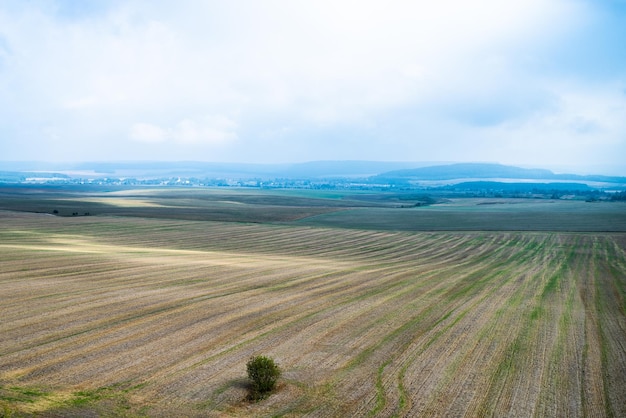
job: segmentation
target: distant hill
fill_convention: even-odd
[[[380,174],[378,178],[412,178],[428,180],[442,180],[464,178],[483,178],[542,179],[555,176],[550,170],[540,169],[528,169],[497,164],[483,163],[459,163],[455,164],[432,166],[410,169],[392,171]]]
[[[509,179],[542,180],[579,181],[613,183],[626,184],[626,177],[592,175],[556,174],[546,169],[529,169],[498,164],[484,163],[459,163],[457,164],[441,165],[391,171],[372,177],[372,181],[387,182],[417,180],[433,181],[438,180],[471,179]]]
[[[383,172],[427,166],[436,163],[359,161],[316,161],[300,163],[282,164],[223,163],[188,161],[165,162],[161,161],[141,161],[62,163],[28,162],[0,162],[0,170],[11,172],[12,176],[19,173],[36,171],[40,173],[53,172],[63,172],[90,177],[118,177],[123,176],[141,178],[172,176],[207,178],[273,179],[278,178],[301,179],[313,179],[338,177],[349,178],[364,178],[376,175]]]
[[[355,180],[362,183],[413,186],[421,182],[446,182],[455,183],[480,180],[513,182],[518,181],[558,183],[556,182],[573,182],[584,183],[599,187],[626,186],[626,177],[595,175],[558,174],[546,169],[530,169],[492,163],[462,163],[450,164],[427,162],[394,162],[349,160],[351,161],[317,161],[287,164],[222,163],[189,161],[163,162],[165,161],[56,163],[34,162],[0,162],[0,182],[23,182],[28,178],[45,178],[66,179],[75,178],[106,179],[115,178],[148,179],[173,178],[254,180],[274,180],[278,179],[297,180],[335,181],[337,179]]]
[[[434,163],[404,162],[393,162],[363,161],[356,160],[352,161],[317,161],[292,164],[278,173],[288,178],[295,177],[303,178],[310,177],[322,178],[323,177],[369,177],[377,175],[384,172],[389,172],[411,169],[418,167],[424,167],[432,165]]]
[[[313,178],[346,177],[369,177],[383,172],[431,165],[432,163],[397,162],[355,161],[315,161],[302,163],[282,164],[213,163],[205,162],[181,161],[183,162],[166,162],[86,163],[78,165],[77,168],[82,170],[91,169],[103,173],[140,173],[161,175],[166,174],[184,176],[233,176],[245,178]]]

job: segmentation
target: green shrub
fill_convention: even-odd
[[[247,371],[248,377],[252,382],[251,398],[255,400],[262,399],[266,397],[275,389],[277,381],[281,374],[280,369],[273,359],[265,356],[253,356],[247,363]]]

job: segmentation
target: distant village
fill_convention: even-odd
[[[236,188],[280,189],[335,190],[355,190],[382,192],[387,191],[391,192],[418,191],[438,196],[461,197],[528,198],[597,201],[626,201],[626,190],[618,188],[611,189],[590,187],[586,184],[576,183],[526,183],[484,182],[467,182],[432,185],[426,186],[422,184],[400,181],[376,181],[366,178],[336,178],[304,179],[282,178],[271,179],[251,178],[205,178],[174,176],[170,177],[140,178],[118,177],[75,177],[63,174],[56,175],[30,176],[25,175],[8,177],[0,175],[0,186],[20,185],[24,186],[63,187],[118,187],[122,188],[135,187],[213,187]]]
[[[117,186],[159,186],[182,187],[234,187],[257,188],[295,189],[386,189],[395,187],[390,184],[374,184],[366,180],[358,181],[343,178],[331,179],[275,179],[219,178],[173,177],[143,178],[107,177],[91,178],[73,177],[64,176],[38,177],[26,177],[7,179],[0,178],[0,183],[9,183],[41,185],[72,185]]]

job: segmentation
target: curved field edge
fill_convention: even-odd
[[[511,233],[409,233],[264,225],[93,217],[76,219],[4,212],[0,216],[0,287],[2,294],[0,333],[0,407],[18,416],[44,415],[209,416],[349,416],[624,416],[626,401],[626,234]],[[246,402],[245,361],[254,354],[271,355],[285,371],[278,393],[254,405]]]

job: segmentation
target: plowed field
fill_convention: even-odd
[[[391,232],[271,225],[102,217],[67,218],[0,211],[0,414],[19,416],[395,416],[626,416],[626,234],[502,232]],[[256,353],[273,357],[284,370],[278,393],[259,403],[246,402],[245,362]]]

